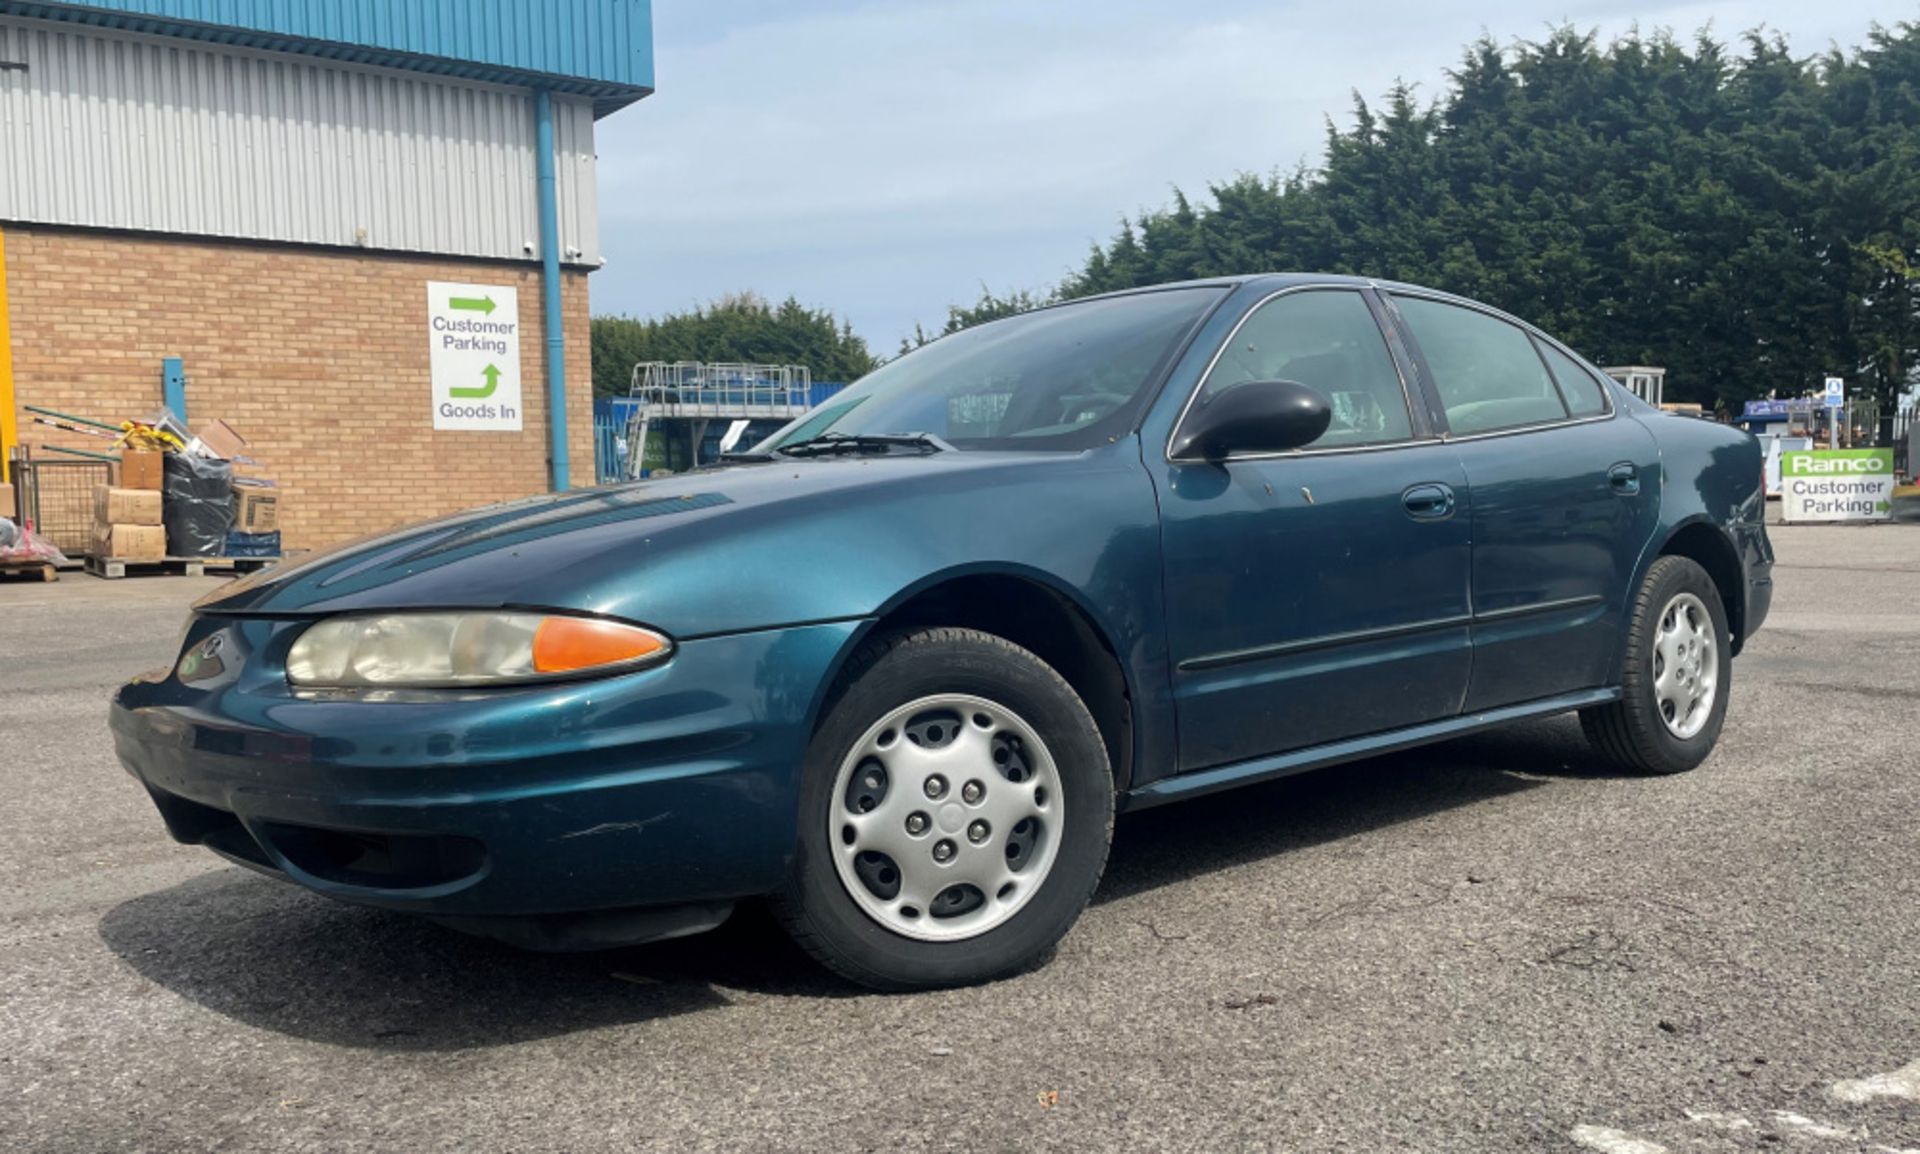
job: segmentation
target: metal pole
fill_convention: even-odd
[[[115,463],[119,463],[122,459],[116,455],[108,454],[53,445],[41,445],[43,450]]]
[[[64,420],[106,431],[117,435],[123,431],[121,426],[34,405],[22,406],[26,412]]]
[[[548,419],[550,436],[550,486],[556,492],[570,488],[565,385],[565,338],[562,297],[552,101],[549,91],[542,89],[535,92],[538,211],[544,287],[543,324],[545,334]]]

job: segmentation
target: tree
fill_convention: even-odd
[[[1038,296],[1020,293],[950,310],[946,332],[1031,304],[1181,279],[1257,271],[1306,270],[1353,273],[1426,284],[1486,301],[1535,322],[1602,363],[1655,363],[1668,367],[1668,398],[1730,407],[1764,394],[1802,395],[1836,372],[1889,415],[1920,351],[1920,26],[1875,27],[1864,50],[1795,59],[1780,37],[1751,32],[1732,48],[1703,33],[1684,43],[1667,33],[1631,33],[1608,44],[1566,26],[1506,48],[1486,37],[1468,46],[1440,96],[1425,105],[1400,84],[1376,107],[1357,95],[1346,127],[1329,122],[1321,166],[1265,176],[1243,174],[1129,220],[1058,287]]]
[[[634,365],[651,361],[694,361],[790,364],[806,366],[817,381],[851,381],[871,371],[877,363],[864,340],[826,309],[808,309],[791,296],[776,306],[750,292],[724,296],[704,306],[654,319],[597,316],[590,325],[595,396],[621,395],[628,391]]]
[[[997,297],[983,283],[979,300],[972,306],[949,306],[946,324],[940,332],[929,334],[916,322],[913,336],[901,340],[900,353],[904,354],[943,336],[978,324],[1038,308],[1058,300],[1057,295],[1050,291],[1036,293],[1023,290],[1005,297]]]

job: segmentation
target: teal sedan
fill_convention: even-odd
[[[698,932],[763,898],[808,952],[855,982],[894,990],[984,981],[1037,964],[1074,923],[1100,881],[1117,813],[1531,719],[1576,711],[1593,743],[1625,773],[1679,773],[1708,759],[1724,722],[1736,654],[1766,617],[1771,589],[1759,445],[1746,433],[1649,409],[1551,336],[1490,308],[1428,289],[1355,278],[1289,274],[1191,282],[1061,304],[956,333],[890,363],[748,452],[684,476],[535,498],[389,533],[228,585],[195,607],[175,662],[119,689],[110,712],[116,749],[178,840],[343,901],[400,910],[531,947],[581,950]]]

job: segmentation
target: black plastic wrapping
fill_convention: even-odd
[[[171,453],[164,458],[163,479],[163,520],[170,557],[206,557],[221,556],[233,518],[232,471],[231,462]]]

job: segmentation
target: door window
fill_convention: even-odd
[[[1530,337],[1520,328],[1483,312],[1417,297],[1398,297],[1394,300],[1429,368],[1453,434],[1459,436],[1567,419],[1568,412]]]
[[[1288,380],[1308,386],[1327,398],[1333,414],[1328,430],[1311,448],[1347,447],[1407,440],[1412,434],[1408,405],[1400,375],[1369,307],[1359,293],[1345,290],[1318,290],[1289,293],[1265,302],[1242,323],[1214,365],[1203,388],[1210,392],[1248,381]]]
[[[1602,388],[1598,381],[1569,356],[1545,341],[1535,341],[1559,386],[1570,414],[1575,417],[1594,416],[1602,413],[1607,409]]]

